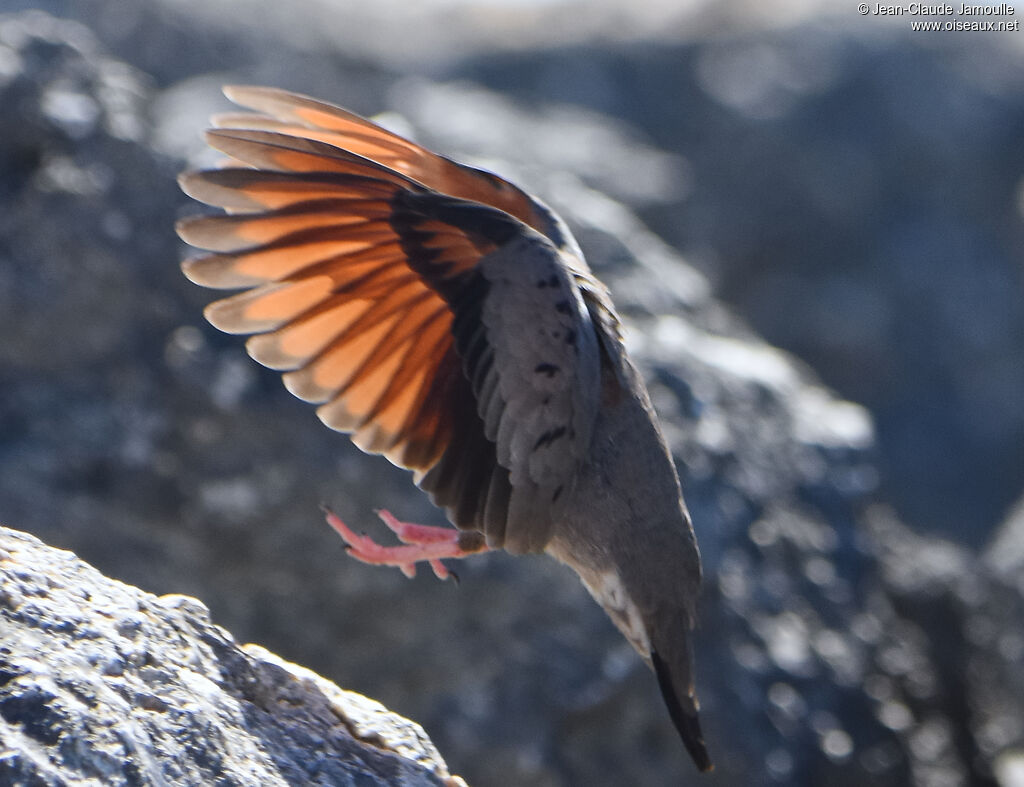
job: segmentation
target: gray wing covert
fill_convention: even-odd
[[[505,548],[514,552],[542,549],[581,464],[588,452],[597,410],[600,385],[600,356],[594,327],[581,293],[559,252],[541,235],[529,230],[483,259],[478,269],[488,286],[479,317],[487,344],[477,356],[471,351],[464,356],[487,438],[495,442],[497,461],[508,469],[511,489],[504,540]]]

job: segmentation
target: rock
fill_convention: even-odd
[[[101,783],[105,785],[221,784],[326,785],[465,785],[448,768],[421,727],[363,696],[343,690],[327,680],[255,646],[239,646],[227,631],[212,623],[205,605],[187,596],[156,596],[107,578],[69,552],[57,550],[22,532],[0,529],[0,784]]]

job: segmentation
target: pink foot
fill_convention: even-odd
[[[427,561],[439,579],[446,579],[450,574],[440,558],[459,558],[488,549],[481,535],[473,531],[461,531],[446,527],[438,527],[402,522],[385,510],[377,511],[378,516],[396,535],[404,545],[387,547],[378,544],[367,536],[356,534],[336,515],[325,507],[326,520],[346,543],[350,556],[366,564],[397,566],[406,577],[413,578],[416,572],[416,563]]]

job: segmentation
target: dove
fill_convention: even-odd
[[[417,563],[427,562],[442,579],[449,573],[442,561],[500,548],[512,554],[546,553],[570,567],[655,674],[672,721],[698,769],[713,768],[699,724],[691,643],[701,578],[699,550],[676,471],[643,380],[626,353],[619,319],[607,288],[592,273],[566,223],[541,201],[493,173],[457,163],[332,104],[271,87],[232,86],[224,94],[247,111],[216,116],[205,138],[228,158],[220,169],[186,172],[178,179],[185,194],[225,212],[186,218],[176,226],[182,240],[203,252],[182,262],[184,274],[198,286],[241,291],[208,305],[204,315],[218,330],[250,336],[245,347],[255,361],[281,372],[288,391],[312,404],[327,427],[346,433],[358,447],[413,472],[413,479],[456,527],[432,527],[400,521],[385,510],[380,515],[402,543],[386,547],[352,531],[331,511],[327,521],[345,539],[350,556],[368,563],[396,566],[411,577]]]

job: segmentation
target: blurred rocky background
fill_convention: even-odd
[[[423,724],[450,767],[474,785],[767,784],[1024,785],[1024,272],[1024,33],[911,33],[909,19],[858,15],[852,3],[574,2],[330,2],[326,0],[2,0],[0,45],[0,522],[77,553],[104,572],[154,593],[195,594],[242,641],[255,641]],[[486,555],[460,564],[458,586],[349,562],[316,508],[324,500],[354,525],[378,533],[371,509],[386,506],[405,519],[441,523],[401,470],[359,453],[246,357],[239,340],[214,333],[200,318],[209,296],[180,276],[173,219],[198,210],[176,191],[175,173],[208,160],[198,135],[225,82],[270,83],[342,103],[458,158],[495,169],[542,195],[569,219],[593,266],[611,287],[673,446],[704,555],[706,580],[696,658],[708,742],[718,770],[699,778],[684,756],[650,675],[569,573],[546,559]]]

